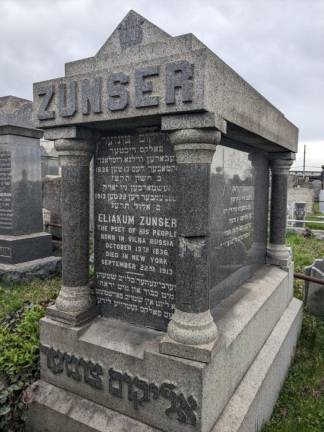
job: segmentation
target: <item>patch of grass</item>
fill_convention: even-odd
[[[23,392],[27,386],[39,378],[39,320],[45,315],[45,308],[50,300],[54,300],[58,294],[61,283],[60,277],[46,281],[37,279],[29,282],[19,283],[0,283],[0,405],[0,431],[13,432],[24,431],[24,425],[23,416],[25,405],[22,399]]]
[[[319,219],[318,216],[314,215],[310,215],[306,216],[306,220],[315,221],[313,222],[309,222],[305,223],[305,226],[310,229],[313,230],[324,230],[324,224],[322,223],[318,223],[320,220],[320,222],[324,222],[324,219]]]
[[[316,318],[307,313],[304,314],[302,333],[297,346],[296,355],[275,408],[272,418],[265,426],[261,432],[324,432],[324,321]]]
[[[301,335],[298,343],[295,357],[274,410],[271,420],[263,427],[262,432],[324,432],[324,321],[311,315],[306,311],[304,315]],[[302,272],[305,266],[310,265],[315,259],[324,255],[324,242],[316,239],[306,239],[302,236],[294,233],[287,233],[287,243],[292,247],[296,271]],[[294,287],[296,297],[301,299],[303,295],[303,281],[295,280]]]
[[[0,282],[0,320],[9,314],[21,308],[26,303],[31,303],[35,304],[44,302],[45,303],[49,300],[56,298],[60,288],[61,280],[60,278],[55,278],[45,281],[36,279],[30,282],[17,284]]]
[[[22,399],[23,391],[26,387],[34,381],[39,378],[39,320],[45,315],[45,310],[41,305],[36,305],[30,308],[26,308],[21,319],[14,328],[10,328],[3,326],[0,327],[0,375],[1,379],[0,394],[0,430],[8,432],[16,432],[24,430],[23,414],[25,405]]]
[[[287,244],[292,248],[296,272],[303,272],[305,266],[311,265],[316,258],[324,257],[324,241],[313,238],[305,238],[301,235],[293,232],[288,232],[287,237]]]

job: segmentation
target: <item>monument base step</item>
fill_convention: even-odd
[[[16,282],[24,280],[29,280],[35,277],[44,278],[48,278],[60,274],[61,270],[61,257],[53,256],[43,258],[34,260],[26,262],[14,264],[8,264],[0,263],[0,280],[8,282]]]
[[[261,427],[270,417],[294,353],[302,321],[302,303],[296,299],[292,299],[282,316],[274,328],[241,382],[228,402],[213,428],[210,432],[254,432],[259,431]],[[156,432],[160,430],[155,428],[65,390],[41,380],[37,383],[32,397],[33,401],[28,412],[27,427],[27,432],[122,432],[126,431],[139,432]]]

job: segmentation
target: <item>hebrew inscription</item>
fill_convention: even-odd
[[[175,188],[176,164],[174,152],[167,134],[159,132],[118,135],[106,137],[98,144],[95,159],[95,175],[96,181],[95,194],[96,250],[96,295],[103,314],[165,331],[174,309],[175,294],[176,226],[177,228]]]
[[[265,262],[267,231],[267,206],[268,202],[267,177],[267,166],[262,163],[262,152],[258,155],[250,153],[243,145],[240,145],[241,150],[223,146],[218,146],[211,166],[211,237],[210,241],[211,261],[210,273],[211,289],[211,300],[212,306],[230,294],[256,271]]]
[[[97,363],[85,360],[77,356],[51,348],[45,346],[41,346],[41,350],[46,356],[48,369],[55,375],[61,374],[65,372],[66,376],[78,382],[84,382],[95,389],[102,390],[107,390],[111,396],[127,401],[132,404],[133,408],[137,410],[145,407],[145,405],[158,399],[163,398],[170,402],[165,411],[165,415],[182,423],[196,426],[197,422],[197,415],[196,413],[198,406],[196,399],[191,395],[187,398],[182,392],[176,392],[177,387],[175,384],[167,382],[161,384],[151,383],[147,380],[131,374],[110,368],[106,373],[102,366]]]
[[[0,150],[0,231],[5,233],[12,229],[12,205],[11,182],[11,154],[6,148],[2,146]]]

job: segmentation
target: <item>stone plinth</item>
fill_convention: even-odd
[[[252,425],[256,416],[260,425],[269,418],[294,352],[302,318],[302,302],[292,298],[291,278],[293,267],[287,272],[275,267],[263,266],[252,279],[226,300],[220,303],[212,312],[221,336],[208,363],[191,361],[175,356],[159,354],[160,331],[135,326],[110,318],[96,318],[92,323],[79,327],[72,327],[45,317],[41,323],[41,381],[35,391],[35,398],[30,415],[28,432],[42,431],[45,424],[51,432],[57,432],[63,416],[73,432],[79,427],[86,432],[108,431],[115,432],[122,431],[126,424],[139,432],[155,431],[176,432],[194,431],[205,432],[239,432],[256,430],[254,426],[244,429],[246,422]]]
[[[30,263],[33,268],[33,261],[45,258],[49,259],[52,253],[51,236],[43,231],[41,177],[40,154],[39,140],[43,132],[33,128],[31,120],[32,103],[24,99],[9,96],[0,98],[0,253],[0,270],[10,273],[13,265],[24,263],[23,269],[28,267],[26,263]],[[9,266],[2,268],[3,264]]]

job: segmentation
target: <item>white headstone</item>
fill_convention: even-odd
[[[321,213],[324,213],[324,190],[321,190],[319,194],[319,208]]]

